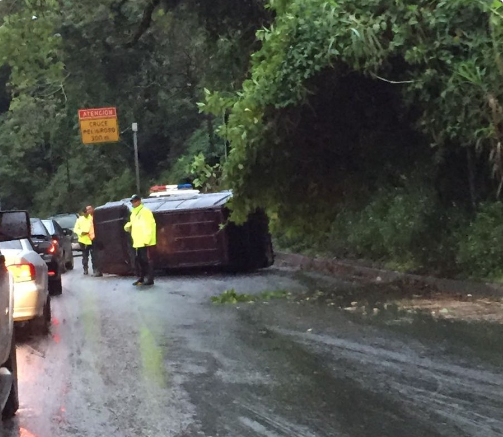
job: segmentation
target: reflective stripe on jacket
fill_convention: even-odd
[[[152,212],[142,204],[132,210],[130,220],[124,227],[125,231],[131,232],[133,243],[133,247],[137,248],[156,245],[156,223]]]
[[[89,217],[91,218],[90,222],[90,226],[89,235],[90,238],[93,242],[95,240],[95,236],[94,221],[94,216],[90,215]]]
[[[92,245],[92,241],[89,235],[91,228],[92,218],[89,214],[89,217],[81,216],[77,219],[74,229],[74,233],[77,234],[79,243],[87,245]]]

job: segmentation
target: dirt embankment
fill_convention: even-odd
[[[318,288],[316,281],[310,283],[310,291],[298,299],[313,301],[340,308],[357,314],[378,316],[383,313],[393,314],[398,313],[428,315],[435,318],[469,321],[479,321],[499,323],[503,324],[503,287],[498,284],[491,284],[426,277],[368,267],[337,260],[315,259],[298,255],[279,254],[277,264],[284,267],[296,269],[300,272],[314,272],[330,275],[340,281],[344,281],[344,285],[339,284],[335,285],[326,284]]]

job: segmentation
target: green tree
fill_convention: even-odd
[[[82,202],[102,202],[130,194],[134,186],[132,141],[129,127],[132,122],[139,123],[140,165],[145,189],[148,183],[167,183],[189,175],[179,171],[178,161],[182,156],[189,163],[198,152],[208,152],[218,160],[213,117],[199,114],[196,104],[202,97],[202,87],[217,84],[228,90],[237,89],[247,71],[248,55],[255,43],[254,32],[269,16],[261,1],[245,1],[238,7],[225,0],[216,1],[209,8],[207,2],[195,0],[95,1],[55,0],[33,1],[4,0],[0,5],[0,59],[4,65],[0,72],[0,152],[4,158],[0,164],[0,174],[3,178],[0,195],[4,206],[29,208],[41,214],[78,208]],[[78,108],[117,106],[122,134],[120,143],[84,147],[80,141],[77,119]],[[207,130],[206,145],[192,154],[189,149],[194,133]]]
[[[501,181],[501,73],[499,49],[501,42],[501,2],[459,0],[432,2],[428,1],[352,0],[291,0],[268,2],[276,13],[275,24],[256,33],[263,46],[252,55],[250,75],[238,93],[208,93],[202,110],[216,115],[229,114],[228,121],[219,131],[233,146],[224,172],[234,191],[234,218],[241,220],[258,206],[277,213],[284,224],[306,231],[309,226],[326,232],[336,212],[338,201],[355,195],[355,183],[364,191],[380,177],[400,185],[400,174],[409,172],[415,164],[439,170],[443,161],[461,148],[485,151],[497,181]],[[399,165],[387,166],[387,159],[368,160],[379,147],[392,162],[397,155],[403,157]],[[399,138],[392,138],[398,127],[407,133],[402,139],[402,150],[396,147]],[[496,187],[479,195],[497,195],[502,187]],[[486,186],[491,182],[484,172],[480,177]],[[378,175],[368,165],[384,169]],[[385,129],[373,122],[377,119],[385,123]],[[473,186],[472,199],[481,188]],[[339,129],[329,128],[338,123]],[[328,94],[333,101],[325,101]],[[469,165],[462,170],[469,173]]]

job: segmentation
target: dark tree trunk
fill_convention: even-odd
[[[207,120],[207,124],[209,140],[209,146],[208,153],[209,157],[214,155],[216,150],[215,135],[214,129],[213,120],[211,116],[208,116]]]
[[[470,203],[474,211],[475,211],[477,203],[476,187],[475,185],[476,173],[474,161],[471,148],[467,146],[467,160],[468,178],[470,198]]]

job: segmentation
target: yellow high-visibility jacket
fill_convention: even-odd
[[[156,245],[156,223],[152,212],[141,203],[137,208],[133,208],[131,213],[130,220],[124,227],[124,231],[131,232],[133,243],[133,247],[137,248]]]
[[[92,245],[92,241],[89,234],[91,229],[92,223],[92,216],[88,215],[88,217],[81,215],[77,220],[74,229],[74,233],[77,234],[79,243],[87,245]]]

